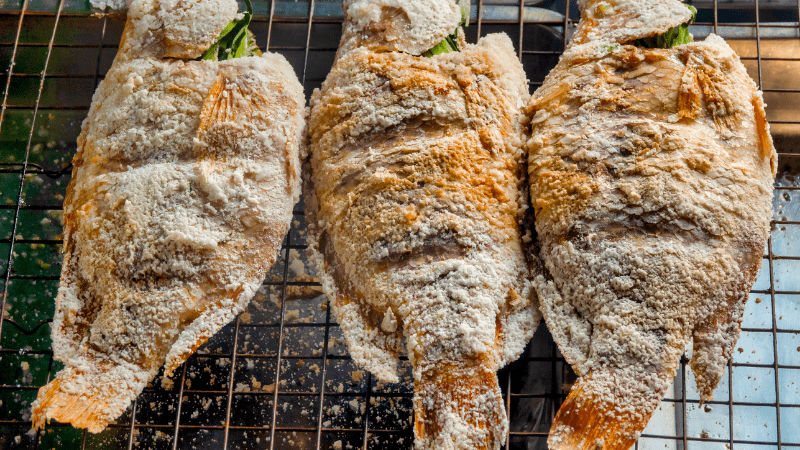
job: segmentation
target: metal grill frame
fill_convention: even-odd
[[[399,430],[376,428],[370,422],[371,400],[377,396],[411,398],[411,391],[390,394],[376,393],[371,375],[367,373],[366,388],[363,393],[348,392],[344,394],[326,391],[329,361],[350,360],[349,356],[329,354],[329,339],[335,324],[328,307],[324,310],[325,322],[287,323],[287,289],[292,286],[319,286],[314,282],[290,281],[289,270],[291,250],[302,251],[307,247],[302,243],[295,243],[299,230],[293,225],[282,246],[278,269],[282,274],[280,281],[266,281],[263,285],[280,292],[280,311],[277,323],[246,324],[239,316],[229,327],[233,334],[231,352],[205,353],[201,357],[231,360],[226,388],[217,390],[191,390],[186,387],[187,363],[178,369],[177,402],[173,424],[149,424],[136,421],[140,400],[135,401],[124,419],[109,428],[127,430],[127,439],[119,445],[131,450],[137,445],[137,431],[154,429],[171,436],[170,444],[164,447],[176,450],[185,443],[180,438],[183,431],[200,430],[223,432],[218,448],[240,448],[231,443],[230,431],[269,430],[269,441],[262,444],[262,448],[283,448],[276,438],[276,432],[314,433],[315,448],[323,448],[323,436],[331,432],[361,433],[361,448],[373,448],[370,437],[384,434],[409,436],[403,447],[410,447],[412,430],[408,427]],[[62,245],[59,239],[28,239],[19,224],[21,210],[60,210],[63,205],[27,204],[24,197],[24,188],[28,174],[57,178],[71,174],[71,166],[52,171],[29,161],[45,82],[49,78],[91,78],[95,89],[101,78],[101,59],[105,49],[116,49],[117,42],[108,42],[107,29],[110,20],[121,20],[119,15],[102,15],[101,37],[96,45],[75,45],[97,49],[94,75],[48,75],[47,70],[54,47],[71,47],[71,44],[54,44],[59,22],[63,17],[82,17],[86,15],[63,12],[65,0],[58,0],[55,12],[29,11],[30,0],[24,0],[20,10],[0,10],[0,18],[18,17],[13,43],[0,42],[0,46],[12,47],[10,67],[2,74],[6,77],[0,111],[0,134],[7,110],[33,111],[23,163],[7,163],[0,154],[0,174],[19,175],[17,204],[0,206],[0,210],[14,211],[11,236],[0,241],[9,246],[7,264],[2,275],[3,289],[0,301],[0,336],[7,326],[15,327],[25,334],[33,334],[53,320],[45,320],[29,330],[5,315],[10,283],[14,280],[58,280],[58,276],[33,276],[14,273],[15,246],[25,244]],[[728,363],[729,400],[708,403],[728,406],[728,439],[687,436],[687,407],[700,402],[687,398],[687,357],[683,357],[675,380],[681,391],[663,402],[673,402],[683,418],[680,436],[643,435],[643,437],[674,440],[677,448],[686,449],[700,442],[725,444],[730,450],[747,445],[766,445],[781,448],[798,448],[800,444],[783,442],[786,435],[800,431],[781,429],[781,408],[800,408],[800,404],[782,403],[779,369],[800,369],[798,365],[779,364],[778,337],[781,333],[800,334],[800,329],[780,329],[776,317],[776,294],[800,295],[800,291],[780,291],[775,288],[774,262],[782,260],[800,261],[800,255],[782,256],[774,255],[771,237],[763,260],[769,269],[769,288],[751,292],[771,298],[772,328],[743,328],[743,332],[772,332],[773,364]],[[275,360],[274,391],[258,393],[268,401],[271,396],[271,419],[268,428],[232,425],[230,419],[236,395],[255,395],[251,392],[242,394],[233,390],[238,358],[259,357],[239,352],[240,331],[258,327],[271,327],[278,331],[277,347],[273,355],[260,355]],[[569,380],[568,367],[550,339],[546,354],[526,355],[501,371],[499,375],[508,414],[512,414],[512,399],[540,398],[548,400],[551,421],[566,395],[559,382]],[[339,39],[314,43],[312,33],[316,24],[337,24],[342,20],[315,16],[316,0],[305,2],[309,10],[305,17],[284,17],[274,15],[277,0],[268,0],[268,14],[254,16],[254,24],[267,24],[266,36],[256,33],[257,41],[265,43],[264,50],[280,52],[303,51],[302,71],[298,74],[308,94],[322,82],[321,78],[307,77],[310,51],[335,51]],[[293,327],[320,327],[323,331],[321,386],[318,392],[281,392],[282,361],[303,358],[284,354],[284,339],[286,331]],[[565,13],[563,22],[523,20],[524,0],[509,2],[520,9],[516,20],[484,20],[484,0],[473,0],[472,29],[481,37],[490,25],[517,26],[519,35],[516,43],[519,58],[525,62],[525,55],[551,55],[555,59],[567,44],[569,32],[563,33],[562,50],[554,51],[523,47],[525,34],[531,27],[540,25],[570,30],[575,26],[576,8],[574,1],[555,0]],[[775,442],[735,440],[733,411],[736,406],[765,406],[775,408],[777,435]],[[737,367],[765,368],[774,370],[775,403],[734,402],[733,370]],[[196,392],[225,396],[225,419],[222,425],[190,425],[181,423],[185,395]],[[363,397],[366,407],[362,414],[363,427],[347,429],[323,426],[325,398],[337,395]],[[280,395],[317,397],[316,427],[278,426]],[[755,29],[756,57],[741,57],[758,63],[757,85],[762,85],[762,61],[775,60],[800,61],[800,58],[762,57],[761,46],[762,27],[759,0],[752,0],[755,23],[725,23],[718,20],[721,0],[710,0],[704,3],[713,3],[713,21],[695,25],[713,27],[715,34],[720,27],[736,26]],[[531,362],[550,363],[552,385],[546,394],[513,392],[512,381]],[[19,49],[28,46],[48,48],[42,73],[14,73],[14,67]],[[32,16],[53,18],[53,26],[48,43],[20,43],[25,19]],[[13,78],[39,78],[38,91],[34,107],[8,103]],[[272,46],[273,28],[284,27],[290,24],[305,25],[305,38],[290,46]],[[522,448],[514,439],[538,438],[539,448],[546,438],[547,430],[545,426],[541,431],[519,431],[512,429],[505,448]],[[53,376],[52,351],[0,348],[0,357],[13,354],[42,355],[49,357],[47,381]],[[800,149],[780,149],[778,165],[800,166]],[[0,418],[0,425],[7,430],[31,425],[30,420],[20,418]],[[40,386],[0,384],[0,392],[16,392],[36,390]],[[800,187],[777,186],[776,195],[786,192],[800,196]],[[800,22],[784,22],[770,27],[796,28],[800,39]],[[800,104],[796,120],[769,121],[773,124],[800,125]],[[53,110],[89,110],[85,107],[55,105],[47,108]],[[37,431],[28,448],[39,449],[41,432]],[[764,92],[800,93],[800,89],[768,89]],[[773,225],[800,225],[800,221],[773,221]],[[549,341],[543,323],[536,336]],[[81,449],[87,448],[87,434],[84,430],[80,444]],[[303,211],[300,203],[294,213],[296,218],[302,218]],[[531,82],[531,90],[537,89],[541,82]],[[66,425],[50,424],[47,429],[58,428]],[[797,13],[800,18],[800,0],[796,0]]]

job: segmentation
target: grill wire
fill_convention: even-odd
[[[111,65],[124,25],[124,14],[92,14],[84,1],[73,0],[0,0],[0,84],[3,94],[0,115],[0,273],[2,277],[0,340],[0,449],[137,449],[306,449],[411,448],[413,444],[413,382],[409,362],[404,360],[404,382],[386,386],[352,364],[340,331],[305,255],[305,227],[301,201],[277,260],[249,309],[217,334],[167,380],[160,374],[119,420],[97,435],[52,422],[41,432],[30,432],[30,406],[39,387],[48,382],[62,365],[52,359],[49,333],[60,270],[61,210],[81,121],[88,111],[92,93]],[[779,179],[776,185],[772,236],[765,251],[763,269],[750,297],[741,338],[715,400],[701,408],[684,355],[673,387],[635,448],[700,449],[710,448],[751,449],[800,447],[800,187],[800,0],[710,0],[692,3],[701,11],[692,30],[698,40],[713,32],[743,41],[730,41],[765,94],[779,156]],[[520,359],[498,372],[511,426],[506,449],[545,449],[549,425],[575,378],[542,323]],[[341,5],[331,1],[274,1],[254,2],[256,14],[251,28],[263,49],[284,54],[294,67],[308,95],[321,84],[331,66],[341,30]],[[466,30],[469,42],[488,33],[505,31],[514,41],[534,91],[557,61],[578,18],[577,4],[558,0],[540,2],[473,0],[471,26]],[[535,10],[532,6],[548,8],[553,14]]]

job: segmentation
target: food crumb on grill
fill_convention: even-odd
[[[89,0],[92,7],[97,9],[104,10],[109,7],[112,10],[123,10],[127,9],[126,0]]]

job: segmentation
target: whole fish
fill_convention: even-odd
[[[501,34],[486,36],[475,45],[468,45],[459,26],[463,15],[453,0],[361,0],[345,2],[346,21],[335,63],[321,89],[313,94],[309,119],[310,149],[304,191],[311,252],[355,362],[386,382],[397,382],[397,359],[404,346],[414,370],[415,446],[419,449],[498,449],[505,443],[508,423],[495,371],[518,356],[530,338],[539,318],[523,246],[520,225],[526,205],[523,178],[521,110],[528,98],[525,75],[508,37]]]
[[[302,88],[285,58],[269,53],[260,57],[246,29],[249,14],[238,18],[235,0],[199,0],[190,4],[168,0],[139,0],[132,3],[118,53],[105,79],[100,83],[83,126],[64,205],[64,260],[52,331],[54,357],[65,364],[53,381],[41,388],[33,407],[33,425],[41,428],[49,418],[98,432],[120,415],[163,365],[167,375],[248,304],[274,261],[292,217],[292,208],[299,196],[299,150],[304,128],[304,98]]]
[[[760,267],[769,229],[776,158],[760,92],[733,50],[720,37],[712,35],[702,42],[693,42],[687,28],[695,12],[676,0],[585,0],[575,36],[559,62],[530,100],[531,139],[528,143],[530,191],[536,221],[535,284],[546,323],[560,349],[579,377],[555,418],[548,441],[551,449],[627,449],[634,443],[671,384],[682,353],[692,343],[691,364],[703,402],[710,399],[723,374],[740,331],[745,302]]]

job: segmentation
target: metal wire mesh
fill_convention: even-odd
[[[248,310],[216,335],[169,378],[159,375],[119,420],[97,436],[53,422],[40,432],[31,432],[29,407],[37,392],[61,367],[51,356],[49,329],[60,269],[61,209],[81,122],[89,109],[92,93],[109,68],[125,22],[122,14],[92,14],[84,0],[0,0],[0,84],[3,94],[0,110],[0,272],[2,283],[0,339],[0,447],[5,448],[302,449],[411,448],[413,440],[412,380],[406,360],[401,384],[383,385],[352,363],[338,327],[305,256],[305,225],[301,202],[278,259]],[[684,356],[674,386],[638,442],[637,448],[708,448],[751,449],[800,447],[800,214],[800,0],[711,0],[692,2],[699,9],[698,22],[691,30],[699,40],[711,32],[727,37],[764,93],[779,155],[772,236],[766,248],[763,268],[751,295],[739,344],[715,400],[702,407]],[[541,326],[521,358],[498,373],[511,425],[508,449],[544,449],[550,423],[575,377],[558,352],[545,327]],[[332,63],[341,30],[341,7],[337,1],[254,1],[256,15],[251,28],[264,49],[282,53],[291,62],[309,95],[324,79]],[[563,0],[527,1],[473,0],[469,42],[491,32],[506,31],[515,43],[534,90],[560,56],[578,17],[577,4]]]

